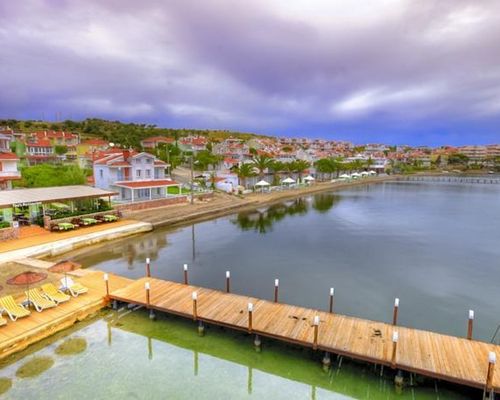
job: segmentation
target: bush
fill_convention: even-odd
[[[9,222],[5,221],[0,221],[0,229],[7,228],[8,228],[12,225]]]

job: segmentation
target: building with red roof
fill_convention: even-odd
[[[125,202],[155,200],[168,197],[168,187],[175,186],[180,187],[179,183],[173,180],[168,177],[168,164],[158,159],[154,155],[144,152],[139,152],[132,150],[125,150],[117,151],[113,149],[114,151],[102,152],[99,158],[95,159],[93,166],[94,178],[95,186],[102,189],[112,190],[119,193],[114,200]]]
[[[145,149],[156,149],[159,145],[164,144],[172,144],[175,142],[174,138],[170,137],[162,136],[157,136],[153,137],[150,137],[145,139],[141,141],[141,146]]]
[[[0,190],[7,190],[12,189],[12,181],[16,180],[21,179],[21,175],[18,169],[18,163],[19,159],[16,154],[9,152],[0,152]]]

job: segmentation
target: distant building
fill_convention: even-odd
[[[149,150],[158,148],[159,145],[164,144],[164,145],[169,144],[173,144],[175,141],[175,139],[171,137],[161,136],[156,136],[154,137],[150,137],[145,139],[141,141],[141,145],[145,150]]]
[[[102,189],[115,191],[119,193],[116,200],[125,202],[144,201],[165,198],[168,196],[168,187],[173,186],[180,186],[178,183],[167,177],[168,169],[169,165],[150,154],[145,152],[138,152],[131,150],[124,150],[120,152],[115,151],[102,154],[102,158],[95,160],[93,167],[95,187]]]
[[[46,139],[39,139],[35,137],[31,137],[27,139],[26,146],[26,159],[30,165],[34,165],[44,163],[53,163],[57,161],[57,156],[55,153],[54,148],[50,140]]]
[[[16,180],[21,179],[21,175],[18,169],[17,165],[19,160],[17,156],[13,153],[9,152],[0,151],[0,190],[5,190],[12,189],[12,181]]]

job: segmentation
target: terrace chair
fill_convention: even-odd
[[[27,297],[26,302],[33,304],[37,312],[42,312],[43,310],[55,307],[57,304],[53,301],[46,298],[42,296],[40,292],[36,287],[25,292]]]
[[[51,283],[48,283],[41,286],[42,291],[42,295],[48,299],[53,301],[57,304],[59,304],[70,300],[71,298],[70,296],[60,291]]]
[[[65,291],[69,291],[69,292],[73,297],[77,297],[78,295],[83,294],[88,292],[88,288],[84,286],[79,283],[75,282],[69,277],[65,277],[60,280],[61,284],[61,290]]]
[[[8,295],[0,298],[0,306],[8,315],[12,321],[16,321],[19,318],[24,317],[30,315],[31,312],[25,308],[22,304],[17,304],[12,296]]]
[[[7,324],[7,320],[0,314],[0,327],[3,326],[5,326]]]

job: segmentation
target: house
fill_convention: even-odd
[[[179,148],[183,151],[196,153],[207,149],[208,140],[204,137],[198,136],[186,136],[188,137],[181,138],[178,142]]]
[[[78,156],[78,163],[81,168],[87,169],[87,168],[91,169],[96,158],[100,158],[100,153],[101,153],[109,149],[109,142],[102,139],[96,139],[89,139],[81,141],[76,147],[76,151]]]
[[[26,146],[26,158],[30,166],[42,163],[54,163],[58,159],[53,146],[49,139],[39,139],[36,137],[31,137],[27,139]]]
[[[181,185],[169,178],[167,174],[169,165],[162,161],[157,159],[154,155],[144,152],[137,152],[133,150],[123,150],[120,152],[113,151],[103,153],[101,158],[95,160],[93,167],[95,187],[102,189],[115,191],[119,193],[114,200],[125,202],[143,201],[164,198],[168,197],[168,187],[174,186],[178,187]]]
[[[0,131],[0,152],[10,152],[10,143],[12,142],[13,138],[12,134],[10,132],[4,131]]]
[[[21,175],[18,170],[17,165],[19,160],[17,156],[13,153],[9,152],[4,152],[0,151],[0,190],[5,190],[12,189],[12,181],[14,180],[21,179]]]
[[[144,139],[141,141],[141,145],[144,149],[149,150],[158,148],[158,146],[164,144],[162,145],[172,144],[175,142],[174,138],[170,137],[162,136],[154,136],[156,137],[151,137]]]

